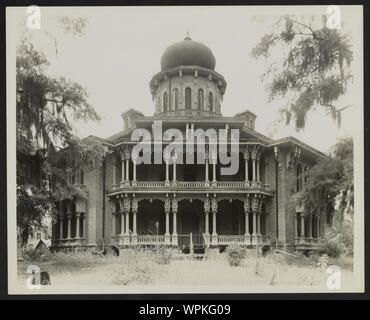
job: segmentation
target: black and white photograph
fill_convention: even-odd
[[[6,7],[7,211],[8,295],[77,294],[296,293],[361,293],[365,290],[364,229],[364,84],[363,9],[360,5],[222,6],[28,6]],[[150,307],[139,312],[150,314]]]

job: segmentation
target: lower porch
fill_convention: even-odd
[[[270,244],[270,237],[268,231],[267,215],[264,204],[260,198],[256,198],[261,204],[252,208],[249,198],[244,201],[237,199],[206,199],[158,199],[154,200],[140,199],[132,206],[137,209],[133,212],[128,210],[112,214],[112,230],[111,243],[120,247],[141,245],[145,246],[158,245],[165,245],[180,248],[225,246],[234,243],[243,244],[247,246]]]

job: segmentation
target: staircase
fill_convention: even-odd
[[[207,250],[209,246],[208,242],[204,234],[203,233],[200,237],[196,237],[199,235],[194,235],[190,232],[190,237],[189,246],[186,246],[182,251],[182,255],[191,255],[192,258],[199,260],[205,259],[206,257]],[[194,243],[194,238],[198,240]],[[200,239],[202,240],[200,242],[199,239]]]

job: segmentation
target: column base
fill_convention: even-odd
[[[212,234],[211,239],[211,243],[213,246],[218,245],[218,235],[216,234]]]
[[[165,234],[165,243],[166,245],[170,245],[171,243],[171,239],[170,234]]]
[[[174,246],[178,247],[178,238],[177,234],[173,234],[171,238],[171,245]]]
[[[212,181],[211,187],[212,186],[213,187],[217,187],[217,181]]]
[[[132,234],[131,239],[131,244],[133,245],[137,245],[137,234]]]
[[[169,181],[165,181],[165,186],[168,187],[170,186],[170,182]]]
[[[256,180],[254,180],[251,182],[251,186],[254,187],[258,187],[258,184]]]
[[[208,187],[210,186],[210,182],[206,180],[205,182],[205,186]]]
[[[258,235],[252,235],[251,239],[252,241],[252,245],[257,245],[258,243]]]
[[[244,184],[245,187],[250,187],[250,182],[249,181],[245,181]]]
[[[250,234],[246,234],[248,235],[245,235],[245,244],[247,245],[251,245],[251,238]]]
[[[132,181],[132,186],[137,186],[137,181],[135,180],[136,181]]]
[[[172,184],[172,186],[176,187],[177,185],[177,181],[173,181]]]

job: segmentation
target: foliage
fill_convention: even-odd
[[[34,226],[39,227],[46,214],[53,215],[53,211],[55,202],[64,199],[71,199],[75,197],[86,197],[85,191],[78,186],[72,184],[66,172],[67,168],[77,169],[81,164],[85,166],[96,167],[101,164],[107,149],[97,142],[89,138],[81,140],[73,133],[73,122],[80,121],[98,121],[100,118],[88,101],[88,93],[82,86],[63,77],[57,78],[50,76],[48,72],[49,62],[44,54],[37,51],[29,40],[25,37],[17,48],[16,69],[16,76],[17,98],[16,105],[17,139],[17,220],[23,242],[27,239]]]
[[[274,47],[283,53],[282,61],[276,61],[270,65],[263,77],[268,83],[268,88],[270,99],[286,97],[289,102],[279,110],[289,125],[293,115],[297,130],[304,128],[307,113],[317,105],[325,107],[335,121],[340,125],[341,119],[341,111],[346,107],[338,109],[334,104],[346,91],[346,84],[352,76],[349,70],[353,57],[349,36],[336,29],[328,29],[326,25],[319,27],[312,21],[305,23],[300,22],[291,16],[286,16],[274,25],[274,32],[264,35],[260,42],[252,51],[252,56],[256,58],[263,57],[267,58]]]
[[[132,250],[126,250],[124,253],[124,262],[119,269],[113,272],[113,284],[118,285],[141,284],[145,284],[150,283],[153,279],[154,274],[156,270],[152,254],[144,249],[137,248]]]
[[[21,244],[22,246],[26,244],[29,236],[32,235],[34,229],[42,230],[44,228],[43,223],[45,217],[50,214],[54,214],[54,205],[50,202],[49,198],[49,194],[44,190],[30,184],[23,185],[17,185],[17,213],[20,212],[23,214],[17,214],[17,226],[22,230],[21,235]]]
[[[230,266],[240,266],[242,262],[246,257],[247,255],[247,251],[245,247],[245,246],[239,244],[233,243],[228,246],[226,250],[227,257],[228,263],[229,261]]]
[[[156,263],[166,265],[170,263],[172,259],[172,250],[163,246],[156,246],[155,249],[155,259],[154,259]]]
[[[48,249],[39,248],[37,249],[23,249],[22,251],[22,255],[24,259],[30,262],[44,262],[48,260],[52,257],[52,255]]]
[[[344,138],[339,140],[333,148],[331,153],[331,157],[327,157],[323,158],[315,165],[306,172],[305,188],[298,198],[298,202],[303,203],[306,211],[320,215],[323,214],[327,222],[339,225],[343,225],[346,214],[350,220],[353,213],[354,198],[353,161],[353,142],[352,138]]]
[[[320,246],[319,253],[328,255],[331,258],[338,258],[344,254],[353,252],[353,248],[346,240],[348,240],[348,234],[347,234],[341,230],[339,230],[333,227],[327,231],[325,235],[324,239]],[[352,241],[352,245],[353,247],[353,239]]]

